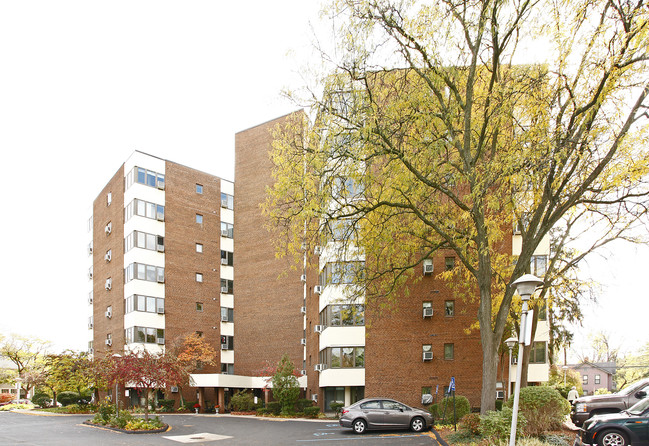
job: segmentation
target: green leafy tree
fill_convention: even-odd
[[[92,370],[92,362],[86,352],[76,352],[68,350],[60,354],[51,354],[46,356],[44,363],[44,372],[42,376],[41,384],[49,388],[53,394],[53,398],[56,402],[57,393],[64,391],[75,391],[80,397],[87,393],[95,385],[95,377]]]
[[[0,340],[0,358],[5,358],[15,365],[17,372],[17,376],[21,378],[21,389],[28,393],[42,379],[43,365],[43,360],[50,346],[50,342],[34,338],[13,334]]]
[[[365,271],[355,279],[369,304],[398,298],[422,261],[442,249],[454,251],[458,267],[441,274],[453,284],[456,297],[477,301],[476,321],[483,350],[481,412],[495,408],[498,354],[515,298],[511,282],[529,271],[532,257],[554,228],[563,225],[589,225],[599,215],[598,225],[620,232],[633,226],[646,211],[648,161],[647,112],[648,11],[642,1],[509,2],[502,0],[417,2],[382,0],[332,0],[328,12],[339,24],[337,53],[322,58],[333,65],[317,83],[325,92],[305,98],[315,118],[298,113],[277,131],[273,150],[274,180],[265,207],[271,226],[285,231],[290,236],[274,238],[278,251],[302,260],[304,241],[320,245],[326,232],[345,231],[346,248],[360,247],[365,256]],[[517,64],[529,43],[542,41],[547,49],[550,63]],[[521,229],[520,253],[515,259],[507,249],[513,223]]]
[[[282,413],[288,414],[293,412],[295,404],[299,397],[300,390],[297,377],[298,373],[294,365],[290,360],[287,354],[284,354],[279,362],[275,373],[272,377],[272,389],[274,398],[278,400],[281,405],[281,409]]]
[[[636,352],[627,354],[618,362],[615,378],[617,389],[621,389],[629,384],[641,379],[649,377],[649,342]]]

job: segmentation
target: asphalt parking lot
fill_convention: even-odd
[[[338,444],[367,445],[440,445],[433,432],[415,433],[408,431],[369,432],[363,435],[356,435],[349,429],[342,429],[335,421],[313,420],[282,420],[222,415],[163,415],[161,419],[172,427],[167,432],[155,434],[128,434],[82,425],[83,421],[92,417],[85,415],[57,416],[45,416],[32,413],[0,412],[0,446],[28,445],[33,446],[59,446],[82,445],[103,446],[126,445],[167,445],[171,446],[184,444],[217,446],[222,445],[326,445],[333,446]]]

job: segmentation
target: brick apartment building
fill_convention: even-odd
[[[232,340],[233,290],[233,222],[233,183],[203,172],[136,151],[118,170],[94,201],[92,217],[89,221],[89,273],[91,288],[88,298],[89,351],[102,356],[105,352],[118,354],[125,350],[160,352],[183,337],[199,331],[209,343],[218,346],[222,336],[227,340],[220,356],[221,370],[228,371],[233,362]],[[187,398],[196,399],[196,389],[185,389]],[[134,391],[131,396],[133,404],[138,402]],[[206,367],[205,372],[219,372]]]
[[[341,263],[334,253],[335,238],[304,255],[316,256],[318,268],[293,268],[287,259],[277,259],[260,205],[265,199],[266,187],[271,184],[271,130],[287,121],[289,114],[235,134],[235,183],[138,152],[129,158],[98,196],[93,205],[91,259],[90,350],[118,352],[123,348],[161,351],[174,339],[200,330],[207,341],[220,351],[220,370],[206,369],[192,375],[186,398],[212,402],[224,408],[236,389],[249,389],[259,398],[269,397],[264,370],[276,364],[285,352],[303,375],[299,380],[304,397],[314,399],[323,410],[329,410],[332,401],[351,403],[366,396],[386,395],[414,406],[422,406],[422,395],[431,395],[439,401],[453,376],[459,394],[467,396],[474,407],[480,406],[482,352],[478,330],[465,331],[475,320],[478,304],[457,300],[437,274],[454,265],[453,252],[440,252],[421,268],[422,280],[412,286],[408,298],[399,300],[393,311],[380,310],[360,300],[345,301],[345,280],[331,281],[331,271]],[[530,383],[548,381],[547,353],[548,325],[543,319],[538,325],[528,379]],[[500,397],[508,397],[516,367],[507,367],[506,356],[497,386]],[[543,277],[549,242],[539,248],[532,272]],[[520,236],[515,233],[503,249],[520,250]],[[236,294],[232,292],[235,269],[237,281]]]

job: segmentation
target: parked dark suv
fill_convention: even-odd
[[[616,413],[629,408],[646,397],[649,390],[649,377],[631,384],[618,392],[613,394],[586,396],[577,399],[572,410],[571,419],[576,426],[580,426],[589,418],[595,415],[599,415],[611,413]]]

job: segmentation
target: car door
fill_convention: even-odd
[[[368,423],[368,428],[379,428],[383,427],[384,421],[384,411],[381,404],[381,400],[372,400],[363,403],[360,405],[360,409]]]
[[[384,423],[386,428],[409,428],[411,413],[410,408],[398,402],[390,400],[383,400],[382,403],[384,411]]]

